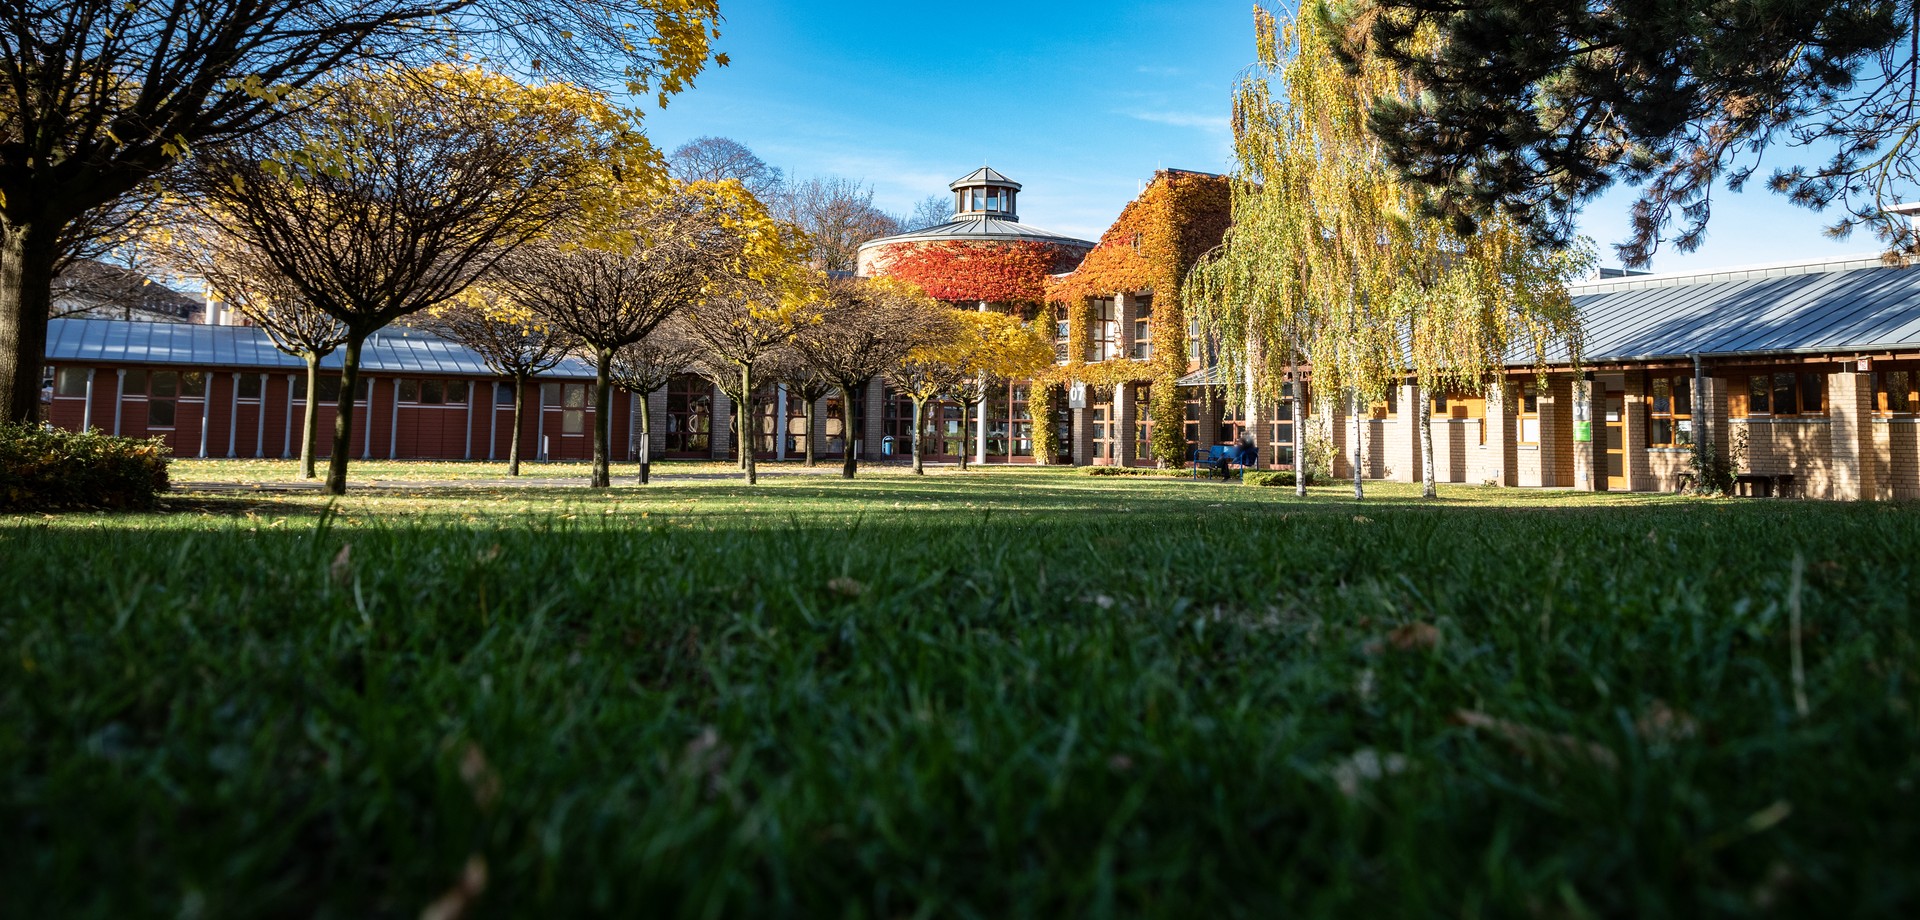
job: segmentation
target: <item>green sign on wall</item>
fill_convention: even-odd
[[[1574,424],[1574,442],[1591,442],[1592,438],[1592,429],[1590,421],[1576,421]]]

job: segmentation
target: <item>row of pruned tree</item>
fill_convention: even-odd
[[[370,68],[301,95],[284,118],[254,136],[191,158],[166,205],[166,252],[308,364],[308,392],[301,474],[316,476],[318,370],[322,358],[340,350],[342,369],[326,486],[334,495],[345,491],[362,346],[371,334],[395,322],[424,325],[470,348],[516,385],[510,471],[518,474],[522,392],[526,382],[576,355],[595,367],[593,486],[610,485],[611,390],[619,385],[645,397],[682,371],[698,371],[744,408],[761,383],[780,379],[808,401],[810,450],[813,401],[835,389],[850,406],[852,394],[883,374],[899,381],[920,406],[943,395],[976,402],[984,380],[1032,373],[1052,357],[1038,333],[1001,314],[962,315],[897,282],[829,278],[809,265],[810,239],[734,179],[683,181],[668,178],[650,147],[600,95],[564,84],[529,85],[481,70],[434,64],[426,68]],[[740,444],[750,445],[750,412],[736,412]],[[757,480],[752,449],[742,448],[746,479]],[[642,409],[642,438],[652,429]]]

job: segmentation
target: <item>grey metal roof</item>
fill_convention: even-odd
[[[1578,284],[1569,289],[1584,326],[1586,360],[1597,363],[1680,358],[1697,354],[1713,356],[1871,351],[1920,347],[1920,270],[1889,267],[1876,260],[1849,260],[1716,271],[1688,275],[1640,276]]]
[[[305,368],[302,360],[277,350],[265,332],[257,327],[159,323],[95,319],[59,319],[49,322],[46,360],[50,363],[69,362],[187,366],[196,368],[275,369],[298,371]],[[361,371],[381,375],[406,374],[496,377],[475,352],[421,330],[391,326],[369,337],[362,348]],[[571,358],[542,377],[574,379],[595,377],[593,367],[578,358]],[[344,357],[338,349],[320,362],[323,369],[340,370]]]
[[[950,189],[956,191],[963,188],[989,186],[1004,187],[1018,190],[1022,188],[1021,184],[1012,180],[990,167],[984,166],[962,178],[950,183]]]
[[[947,223],[903,234],[875,239],[861,245],[861,249],[898,243],[958,240],[987,241],[1034,241],[1060,244],[1089,250],[1094,246],[1092,242],[1064,236],[1039,228],[1005,219],[975,214],[956,219]]]

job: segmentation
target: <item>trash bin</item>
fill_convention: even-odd
[[[882,450],[883,456],[890,457],[894,455],[894,436],[889,435],[882,438]]]

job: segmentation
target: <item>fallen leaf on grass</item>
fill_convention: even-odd
[[[462,751],[459,767],[460,776],[467,785],[476,803],[483,811],[490,810],[499,797],[501,784],[498,774],[491,766],[478,743],[468,741]]]
[[[336,585],[346,586],[351,578],[351,543],[344,544],[331,563],[329,569],[331,578]]]
[[[1387,777],[1405,772],[1408,766],[1408,759],[1403,755],[1394,752],[1383,756],[1372,748],[1363,748],[1329,766],[1327,772],[1345,797],[1351,799],[1360,795],[1365,785]]]
[[[1579,738],[1571,734],[1551,732],[1474,710],[1457,710],[1452,717],[1454,723],[1495,734],[1522,756],[1552,765],[1582,762],[1603,767],[1610,771],[1618,768],[1618,758],[1610,749],[1600,743]]]
[[[488,563],[493,561],[499,557],[502,552],[502,547],[496,543],[477,553],[477,560],[481,563]]]
[[[1649,704],[1635,720],[1636,730],[1642,740],[1651,743],[1671,743],[1692,739],[1698,732],[1697,721],[1685,712],[1674,709],[1663,700],[1656,699]]]
[[[829,580],[827,584],[828,590],[843,597],[853,598],[861,596],[866,592],[867,586],[853,578],[842,576]]]
[[[1362,515],[1355,515],[1351,518],[1353,522],[1359,524],[1368,524],[1372,523],[1372,519]]]
[[[1438,647],[1441,641],[1441,633],[1436,627],[1428,623],[1415,621],[1396,628],[1388,633],[1388,641],[1396,650],[1405,652],[1431,650]]]
[[[470,855],[459,876],[451,887],[439,898],[422,910],[420,920],[456,920],[466,916],[484,892],[487,884],[488,872],[486,860],[480,853]]]

